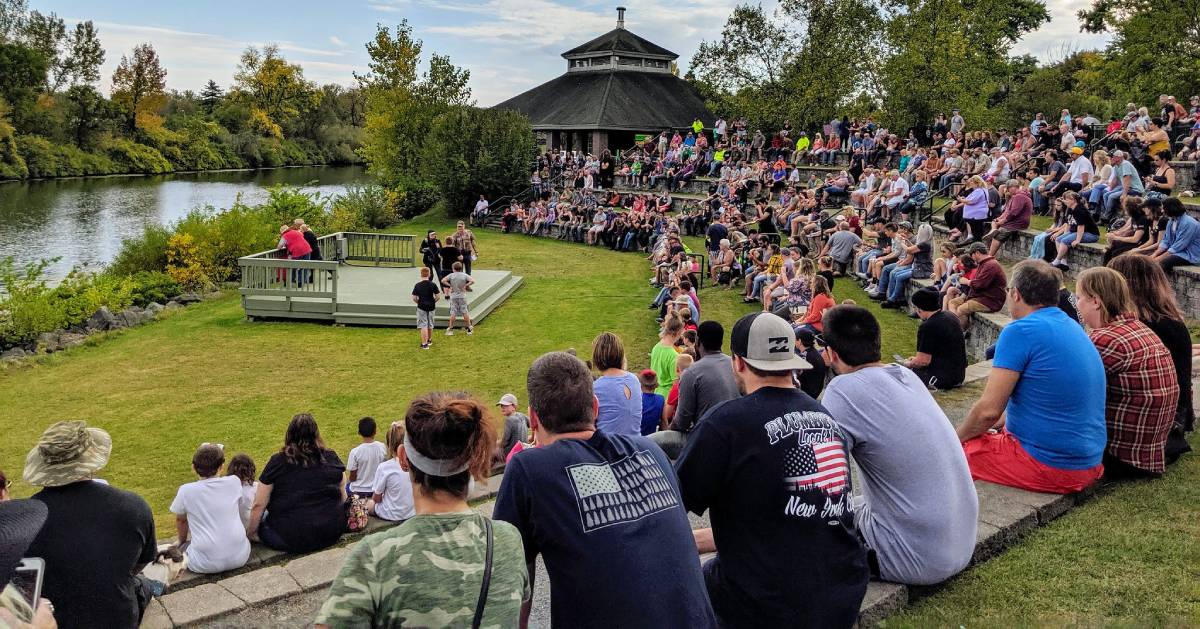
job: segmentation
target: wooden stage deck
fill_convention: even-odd
[[[325,276],[316,280],[316,296],[299,295],[293,287],[273,291],[272,286],[287,283],[276,273],[252,288],[242,288],[242,299],[246,315],[251,318],[322,320],[341,324],[416,327],[416,306],[411,300],[411,290],[419,279],[419,269],[411,267],[359,266],[352,264],[323,263],[326,267],[311,271]],[[481,321],[520,287],[524,279],[507,271],[475,269],[472,276],[475,280],[473,291],[468,294],[469,311],[473,322]],[[449,301],[440,299],[435,311],[435,323],[441,328],[447,323],[449,315]],[[286,294],[263,294],[272,292]]]

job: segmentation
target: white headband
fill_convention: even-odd
[[[452,459],[433,459],[422,454],[415,448],[407,434],[403,444],[409,463],[424,473],[432,476],[443,477],[450,477],[468,470],[470,463],[469,459],[460,463]]]

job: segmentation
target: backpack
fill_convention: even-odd
[[[346,504],[347,522],[347,531],[352,532],[362,531],[366,526],[368,522],[368,517],[367,500],[360,496],[351,494],[348,499]]]

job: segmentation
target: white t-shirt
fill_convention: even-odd
[[[409,474],[402,469],[394,457],[380,464],[376,472],[373,493],[382,495],[382,501],[376,504],[375,509],[376,516],[386,520],[399,521],[409,519],[415,515],[412,486]]]
[[[242,493],[244,501],[241,506],[241,518],[244,526],[248,526],[252,509],[259,482],[255,481],[248,485],[242,484]]]
[[[889,207],[893,207],[903,202],[909,191],[909,186],[906,180],[901,177],[897,177],[891,184],[889,189],[889,193],[894,193],[899,192],[900,195],[889,197],[886,203]]]
[[[357,472],[356,480],[349,485],[349,491],[355,493],[369,493],[372,489],[377,468],[388,458],[386,446],[382,442],[374,441],[367,443],[363,443],[352,449],[348,456],[346,468],[348,472]]]
[[[204,479],[181,486],[169,509],[173,514],[187,516],[191,542],[185,550],[188,570],[199,573],[218,573],[243,567],[248,559],[251,549],[241,517],[244,496],[240,479],[233,476],[223,476]]]
[[[1089,159],[1083,156],[1079,156],[1071,162],[1069,169],[1068,167],[1069,182],[1074,183],[1082,183],[1082,176],[1086,173],[1089,177],[1089,181],[1093,180],[1095,176],[1094,168]]]

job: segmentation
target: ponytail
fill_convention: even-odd
[[[414,481],[428,492],[444,491],[466,499],[470,477],[482,482],[486,480],[491,470],[496,433],[488,407],[464,392],[436,392],[414,399],[407,410],[404,424],[408,441],[420,454],[432,459],[456,461],[466,466],[466,470],[447,477],[435,476],[421,470],[410,462],[410,473]]]

